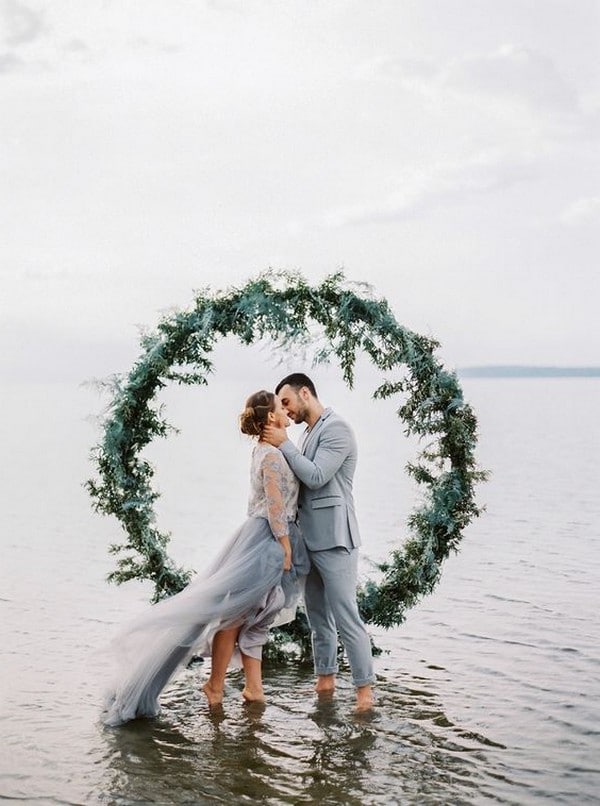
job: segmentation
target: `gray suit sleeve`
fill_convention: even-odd
[[[296,477],[310,489],[318,489],[326,484],[334,476],[350,453],[352,442],[350,435],[341,423],[334,427],[325,428],[320,436],[316,452],[313,460],[307,459],[292,442],[288,440],[281,445],[280,449]]]

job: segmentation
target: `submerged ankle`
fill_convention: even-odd
[[[329,674],[325,675],[318,675],[315,687],[316,692],[322,692],[333,691],[335,688],[335,674]]]
[[[213,706],[220,705],[223,699],[224,688],[214,687],[209,678],[209,680],[201,687],[208,700],[209,706]]]
[[[368,710],[373,707],[374,702],[372,688],[370,684],[356,688],[356,707],[358,711]]]
[[[262,686],[250,686],[246,685],[243,690],[242,693],[243,698],[247,701],[258,702],[264,702],[265,698],[264,693]]]

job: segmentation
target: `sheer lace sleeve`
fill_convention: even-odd
[[[284,468],[282,464],[285,460],[273,452],[269,452],[263,458],[260,466],[264,495],[266,500],[267,518],[275,538],[280,538],[289,534],[288,517],[283,493],[284,485]]]
[[[247,513],[249,517],[262,517],[267,519],[276,538],[288,534],[288,521],[296,520],[299,484],[280,451],[265,443],[259,443],[253,448],[250,478],[250,491]]]

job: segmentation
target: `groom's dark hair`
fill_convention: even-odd
[[[299,391],[302,387],[306,387],[315,398],[318,398],[315,385],[309,377],[303,373],[292,373],[279,382],[275,390],[275,394],[278,394],[281,389],[286,385],[289,385],[297,391]]]

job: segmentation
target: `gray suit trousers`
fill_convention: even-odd
[[[335,674],[338,670],[337,658],[338,632],[350,665],[354,686],[361,686],[374,683],[374,675],[370,639],[359,614],[356,600],[358,549],[347,550],[342,546],[320,551],[309,551],[311,568],[306,581],[305,600],[307,615],[311,629],[315,674],[320,675]]]

